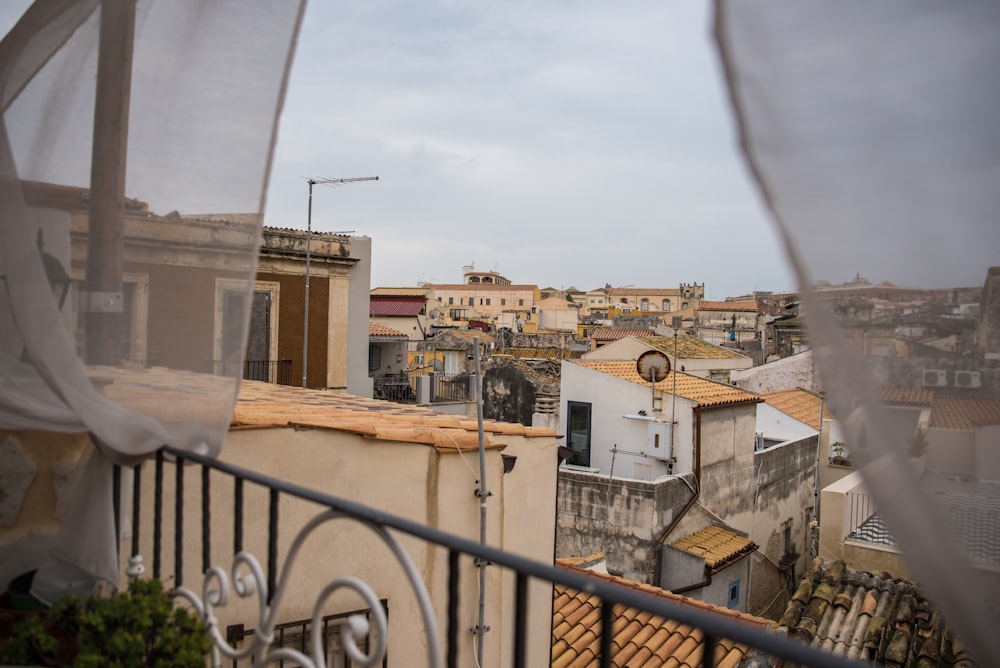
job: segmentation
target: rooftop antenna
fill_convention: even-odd
[[[304,304],[303,356],[302,383],[303,390],[307,387],[308,352],[308,336],[310,293],[311,232],[313,185],[328,185],[335,186],[349,183],[365,181],[379,181],[379,176],[369,177],[331,178],[307,178],[308,188],[308,203],[306,249],[306,260]]]

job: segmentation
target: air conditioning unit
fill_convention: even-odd
[[[968,388],[977,388],[981,387],[980,373],[976,371],[956,371],[955,374],[954,383],[955,387]]]
[[[925,387],[939,387],[947,385],[947,376],[945,370],[924,370],[922,374],[922,385]]]

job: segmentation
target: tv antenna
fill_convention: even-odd
[[[308,178],[308,207],[306,245],[305,288],[304,297],[303,363],[302,378],[302,389],[307,388],[308,346],[310,268],[311,254],[311,230],[313,187],[317,185],[329,185],[334,186],[363,181],[379,181],[378,175],[369,177],[329,178]]]

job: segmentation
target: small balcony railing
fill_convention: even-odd
[[[240,370],[242,379],[259,381],[282,385],[292,385],[292,359],[281,359],[279,360],[244,360],[240,362],[227,363],[219,361],[214,362],[215,373],[233,376],[235,371]]]
[[[311,623],[291,630],[292,635],[310,635],[308,644],[299,637],[284,647],[273,641],[290,625],[278,626],[286,579],[312,532],[331,519],[346,518],[369,528],[390,547],[405,574],[420,608],[420,619],[398,620],[394,623],[423,624],[429,666],[458,666],[459,635],[470,631],[459,619],[460,568],[491,566],[510,570],[513,575],[511,626],[505,628],[501,640],[512,648],[512,666],[526,667],[527,642],[530,634],[542,633],[550,640],[551,628],[527,627],[529,581],[560,584],[601,598],[601,623],[592,630],[600,635],[600,667],[612,667],[611,634],[600,631],[611,628],[615,605],[628,606],[686,624],[703,632],[702,666],[713,666],[719,639],[730,639],[787,662],[824,668],[849,668],[858,664],[793,639],[731,618],[513,554],[347,500],[308,489],[205,456],[164,447],[157,453],[152,466],[134,466],[131,495],[131,553],[125,573],[131,578],[143,576],[145,559],[151,559],[151,577],[172,582],[174,595],[186,599],[203,618],[214,641],[213,665],[256,657],[255,665],[325,665],[331,648],[325,647],[317,630],[323,628],[323,604],[337,587],[346,586],[366,600],[369,625],[358,619],[349,624],[342,639],[349,659],[360,665],[384,665],[388,633],[384,602],[366,585],[346,576],[312,588],[318,592]],[[440,633],[427,590],[411,559],[395,537],[397,533],[446,551],[447,613]],[[225,604],[231,588],[244,597],[255,591],[261,608],[260,625],[252,631],[236,624],[220,630],[215,610]],[[295,500],[315,506],[316,514],[298,531],[280,523],[279,508]],[[204,584],[185,582],[184,549],[199,548]],[[226,571],[211,563],[211,554],[222,549],[216,531],[232,542],[232,585]],[[266,519],[244,512],[244,500],[263,491],[268,499]],[[246,525],[256,526],[266,538],[261,562],[244,545],[253,542]],[[117,469],[114,483],[116,518],[122,518],[122,473]],[[279,564],[278,535],[287,531],[296,536]],[[140,506],[143,488],[152,476],[152,512]],[[185,499],[200,499],[200,517],[185,517]],[[233,513],[221,518],[211,510],[230,502]],[[149,543],[151,554],[140,555],[140,544]]]
[[[417,397],[408,372],[404,372],[394,374],[381,374],[373,377],[374,398],[400,403],[416,403]]]
[[[846,539],[892,547],[896,546],[896,542],[885,526],[877,511],[874,501],[870,495],[866,493],[851,492],[847,494],[848,525],[851,529]]]

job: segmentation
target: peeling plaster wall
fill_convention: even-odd
[[[517,423],[531,427],[537,394],[535,384],[515,367],[498,366],[487,369],[483,375],[483,392],[484,418],[507,422]]]

